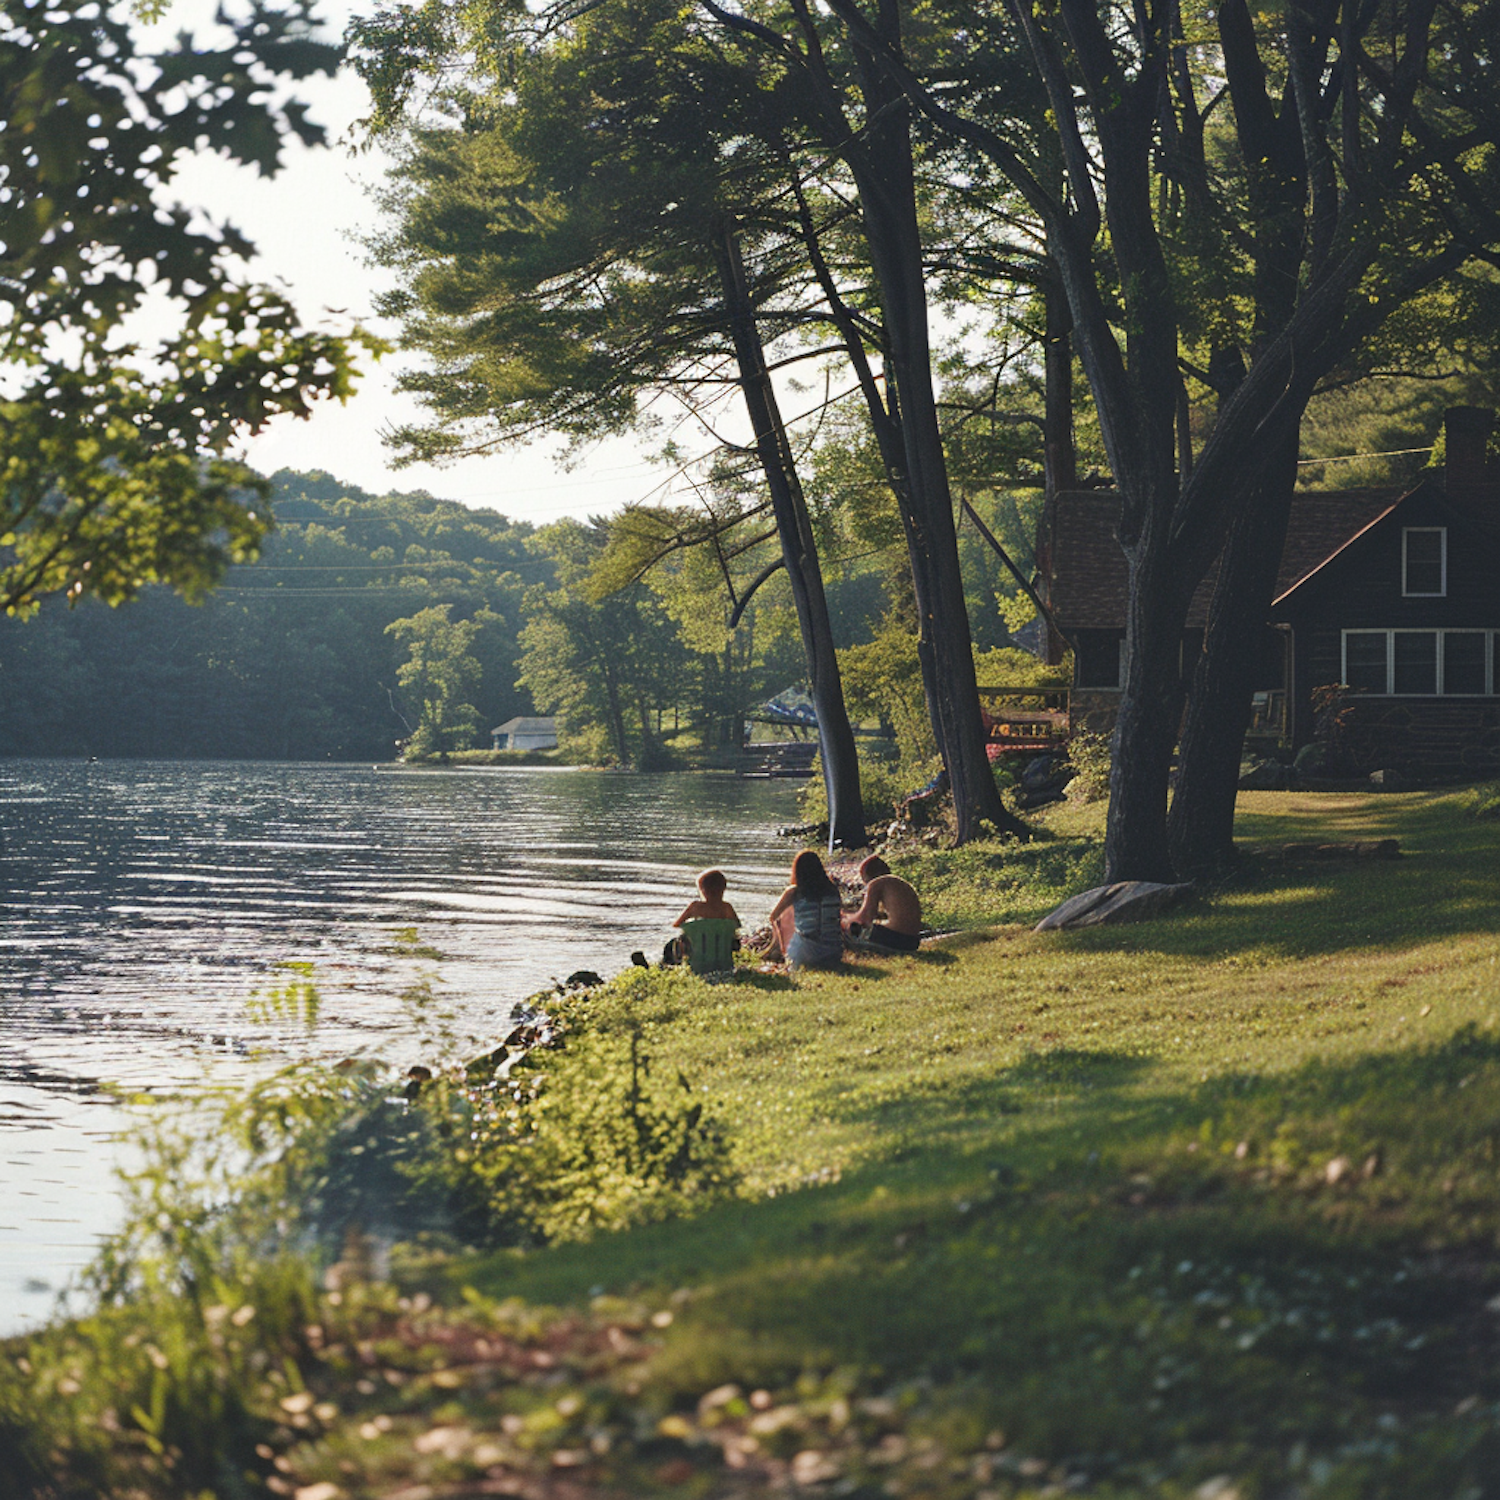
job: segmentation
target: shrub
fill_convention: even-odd
[[[861,793],[866,824],[873,825],[888,823],[895,817],[897,804],[935,774],[941,763],[935,760],[910,764],[905,762],[895,764],[862,758],[860,766]],[[810,823],[826,823],[828,819],[827,794],[821,775],[817,773],[805,783],[799,794],[799,811],[804,821]]]
[[[586,1029],[568,1032],[561,1048],[536,1050],[504,1076],[453,1072],[424,1091],[418,1105],[451,1149],[426,1155],[413,1174],[447,1192],[470,1239],[490,1244],[570,1241],[669,1217],[732,1191],[735,1181],[726,1134],[682,1073],[666,1078],[655,1072],[638,1032],[602,1036]]]
[[[1353,754],[1348,738],[1353,716],[1352,694],[1357,691],[1342,683],[1331,683],[1313,687],[1310,696],[1313,718],[1313,742],[1322,749],[1322,764],[1318,769],[1328,774],[1346,775],[1354,769]]]
[[[974,653],[976,678],[980,686],[999,685],[1018,687],[1066,687],[1071,679],[1071,663],[1048,664],[1029,652],[1015,647],[1001,647]]]
[[[1111,760],[1109,739],[1102,735],[1085,732],[1074,736],[1069,745],[1068,761],[1078,773],[1067,789],[1067,796],[1075,801],[1088,802],[1100,800],[1108,796]]]

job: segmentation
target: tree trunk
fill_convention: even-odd
[[[818,723],[821,765],[829,809],[829,847],[862,848],[868,843],[854,734],[848,718],[812,525],[766,364],[750,295],[736,225],[726,220],[715,246],[723,295],[733,335],[741,385],[769,491],[801,633],[811,694]]]
[[[638,768],[643,770],[658,769],[660,761],[658,740],[651,720],[652,710],[644,694],[637,694],[636,708],[641,728],[641,748],[638,760]]]
[[[1057,493],[1077,487],[1077,467],[1073,417],[1072,319],[1060,281],[1045,288],[1044,382],[1045,400],[1043,445],[1044,457],[1045,493],[1049,499]]]
[[[1130,556],[1130,589],[1124,682],[1111,750],[1110,799],[1106,830],[1106,881],[1137,880],[1170,882],[1176,878],[1167,841],[1166,814],[1171,753],[1178,736],[1183,702],[1179,654],[1188,601],[1164,548],[1141,546]]]
[[[623,710],[620,699],[619,685],[609,663],[601,658],[602,674],[606,691],[607,721],[610,733],[621,768],[628,768],[630,761],[628,740]]]
[[[1180,874],[1193,877],[1222,873],[1234,863],[1233,823],[1244,737],[1249,721],[1260,647],[1286,535],[1295,483],[1298,430],[1295,426],[1265,470],[1227,541],[1212,597],[1203,648],[1192,673],[1180,753],[1180,770],[1167,824],[1174,863]]]
[[[1004,807],[986,751],[946,462],[933,388],[926,288],[906,102],[882,68],[861,48],[856,48],[870,125],[862,149],[847,156],[859,189],[862,221],[879,290],[888,342],[887,378],[894,381],[905,460],[903,520],[919,617],[919,653],[935,736],[951,782],[959,844],[980,834],[987,823],[1002,833],[1028,838],[1031,830]]]

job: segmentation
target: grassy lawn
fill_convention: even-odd
[[[594,1031],[638,1033],[659,1077],[680,1071],[729,1129],[745,1192],[699,1214],[574,1244],[409,1265],[404,1287],[350,1286],[283,1319],[278,1355],[244,1376],[259,1455],[240,1479],[307,1500],[368,1496],[813,1493],[829,1495],[1275,1497],[1488,1497],[1500,1489],[1500,821],[1471,817],[1472,794],[1243,795],[1239,827],[1251,845],[1399,837],[1400,861],[1291,861],[1257,854],[1240,880],[1165,918],[1133,926],[1034,936],[1029,927],[1096,858],[1100,808],[1056,808],[1038,846],[927,853],[907,869],[953,935],[911,957],[854,960],[841,975],[742,974],[730,985],[631,970],[587,1001]],[[94,1330],[32,1343],[29,1368],[84,1386]]]

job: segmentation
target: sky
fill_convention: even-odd
[[[654,465],[644,447],[626,438],[593,445],[565,472],[554,460],[562,444],[545,442],[439,467],[423,464],[397,468],[381,434],[396,424],[422,417],[418,403],[394,389],[394,378],[405,357],[397,352],[366,372],[355,396],[347,403],[322,402],[311,419],[280,418],[244,447],[244,457],[267,475],[279,468],[319,469],[374,493],[417,489],[540,524],[564,517],[611,513],[632,500],[660,499],[671,472]],[[381,180],[381,156],[351,152],[352,127],[366,110],[367,96],[357,77],[348,72],[333,80],[317,80],[297,87],[335,144],[329,149],[286,148],[284,170],[271,180],[207,154],[179,168],[174,197],[215,217],[230,219],[256,243],[259,255],[250,268],[258,279],[283,281],[293,290],[303,321],[316,324],[326,309],[341,309],[390,338],[395,331],[372,314],[373,299],[390,273],[367,266],[359,239],[380,224],[369,190]],[[172,0],[163,20],[144,34],[164,45],[180,30],[209,33],[215,0]],[[322,0],[317,9],[335,38],[358,7],[347,0]]]

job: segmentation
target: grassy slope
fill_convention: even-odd
[[[971,1439],[998,1424],[1020,1450],[1084,1470],[1170,1466],[1279,1473],[1298,1443],[1333,1452],[1499,1392],[1495,1317],[1480,1308],[1500,1278],[1500,877],[1494,825],[1464,818],[1454,797],[1289,797],[1244,797],[1241,828],[1252,841],[1400,836],[1408,857],[1395,864],[1326,865],[1254,878],[1175,920],[1056,937],[1009,926],[967,934],[907,960],[852,963],[848,975],[665,991],[631,979],[600,1003],[649,1023],[658,1061],[707,1081],[740,1132],[748,1168],[762,1187],[832,1184],[585,1246],[494,1259],[470,1272],[478,1287],[549,1302],[583,1303],[591,1288],[692,1292],[658,1362],[659,1379],[693,1397],[725,1379],[785,1386],[798,1372],[853,1367],[866,1384],[924,1376],[952,1389]]]
[[[622,1365],[582,1354],[505,1385],[482,1360],[444,1382],[354,1380],[330,1364],[309,1376],[334,1401],[313,1443],[303,1414],[270,1445],[286,1453],[281,1488],[432,1497],[571,1483],[695,1495],[792,1479],[841,1493],[1033,1494],[1063,1485],[1102,1495],[1481,1497],[1500,1493],[1500,1312],[1500,1150],[1500,824],[1466,817],[1461,796],[1247,796],[1240,829],[1252,841],[1399,836],[1404,860],[1290,867],[1258,860],[1250,877],[1177,916],[1132,927],[1036,937],[1028,925],[1055,896],[1052,866],[1064,846],[926,856],[916,871],[946,920],[971,923],[987,901],[1014,924],[968,930],[908,959],[859,960],[842,975],[750,976],[713,988],[688,976],[627,973],[590,1002],[602,1027],[643,1026],[657,1068],[683,1070],[729,1120],[753,1196],[682,1221],[532,1253],[509,1252],[460,1266],[448,1282],[520,1304],[458,1315],[512,1327],[520,1306],[562,1309],[556,1328],[608,1328]],[[1077,839],[1095,812],[1060,808],[1055,831]],[[395,1424],[381,1436],[367,1423],[378,1409]]]

